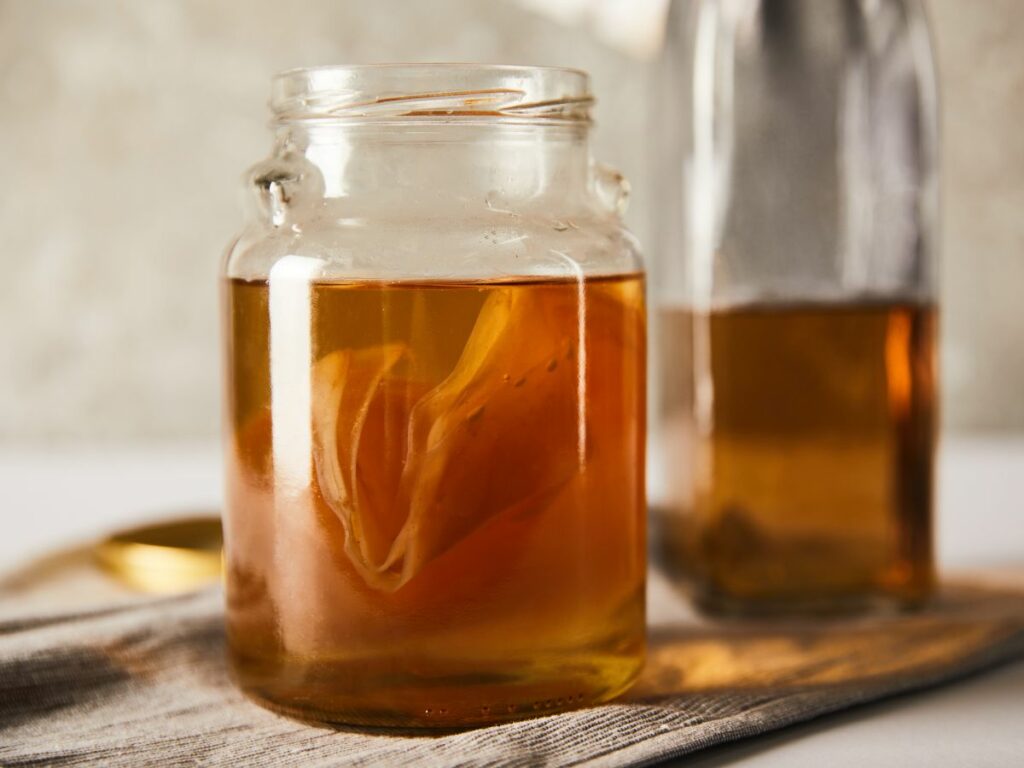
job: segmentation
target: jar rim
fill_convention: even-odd
[[[332,65],[285,70],[273,77],[270,106],[276,123],[316,122],[441,121],[449,122],[510,121],[521,123],[589,123],[593,102],[589,75],[582,70],[564,67],[461,63],[391,63],[385,64]]]

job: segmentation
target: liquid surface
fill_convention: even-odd
[[[225,523],[229,644],[236,675],[246,690],[278,709],[313,718],[368,724],[448,727],[538,714],[605,698],[621,691],[638,672],[643,652],[645,555],[643,474],[645,330],[641,277],[507,283],[313,283],[285,274],[266,283],[232,281],[227,285],[228,397],[228,506]]]
[[[664,372],[662,413],[675,485],[670,506],[662,516],[668,561],[694,582],[700,600],[712,608],[743,611],[795,607],[827,610],[879,598],[911,603],[926,596],[933,582],[932,531],[936,321],[933,307],[910,304],[854,304],[737,308],[700,314],[678,311],[662,315],[663,358],[682,362]]]

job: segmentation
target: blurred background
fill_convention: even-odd
[[[294,0],[0,0],[0,162],[5,177],[0,212],[0,331],[0,443],[12,446],[208,439],[219,432],[220,375],[217,270],[222,250],[240,223],[240,175],[269,151],[267,80],[278,69],[316,64],[394,61],[474,61],[577,66],[592,72],[598,102],[595,153],[631,178],[635,192],[628,220],[642,240],[648,240],[648,125],[660,115],[649,84],[663,1],[529,0]],[[1024,429],[1024,300],[1024,130],[1024,3],[1019,0],[928,0],[944,97],[943,386],[945,427],[959,432]]]

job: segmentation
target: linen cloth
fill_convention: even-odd
[[[104,607],[13,615],[9,605],[0,622],[0,765],[208,766],[231,765],[302,766],[366,765],[483,766],[643,766],[739,738],[769,731],[868,701],[949,681],[1024,655],[1024,581],[951,582],[928,609],[911,614],[806,623],[713,623],[697,619],[659,573],[652,571],[649,591],[650,635],[649,661],[635,689],[614,703],[526,721],[442,735],[318,727],[278,716],[251,703],[231,683],[225,661],[220,590],[159,599],[125,599]]]

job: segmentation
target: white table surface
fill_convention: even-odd
[[[0,575],[55,549],[74,546],[117,528],[151,520],[197,513],[217,513],[222,498],[219,449],[214,442],[150,446],[112,446],[87,448],[0,448],[0,499],[4,503],[0,531]],[[808,766],[1024,766],[1024,663],[1017,663],[952,686],[872,705],[765,736],[691,756],[679,765]],[[947,570],[1024,562],[1024,437],[945,437],[940,448],[938,546],[940,566]]]

